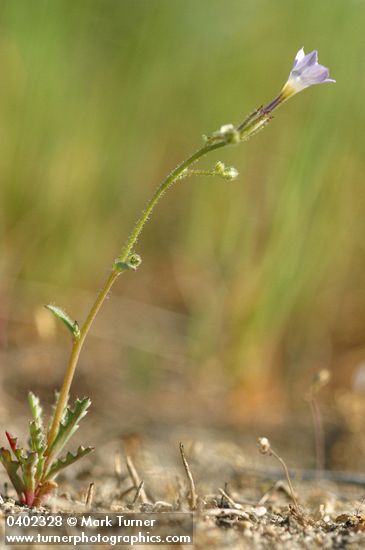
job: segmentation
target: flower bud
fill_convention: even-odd
[[[314,377],[311,389],[312,394],[316,393],[329,383],[331,376],[331,372],[327,369],[320,369],[322,370],[318,371]]]
[[[218,161],[215,166],[213,171],[212,174],[220,176],[226,180],[231,181],[236,178],[239,174],[238,170],[235,167],[231,166],[226,166],[222,161]]]
[[[141,257],[137,254],[134,253],[130,255],[126,261],[123,261],[119,258],[116,259],[114,263],[114,270],[120,272],[127,270],[134,270],[134,271],[139,267],[142,262],[142,261]]]
[[[271,454],[271,445],[269,440],[265,437],[262,437],[258,439],[258,446],[260,453],[265,454],[263,455],[270,454]]]
[[[227,181],[231,181],[237,178],[239,174],[238,170],[235,167],[231,166],[225,169],[222,175]]]
[[[223,175],[226,168],[225,164],[221,161],[217,161],[217,162],[214,168],[214,171],[216,175]]]
[[[223,140],[227,143],[234,144],[240,142],[240,133],[233,124],[226,124],[221,126],[219,130],[213,133],[210,139],[214,141],[219,140]]]

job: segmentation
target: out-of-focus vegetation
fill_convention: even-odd
[[[298,48],[319,49],[320,61],[329,67],[338,84],[312,88],[285,104],[265,131],[246,144],[224,151],[218,158],[239,168],[240,177],[232,183],[209,179],[186,180],[162,201],[137,249],[145,261],[137,275],[123,276],[117,291],[143,301],[187,314],[188,326],[186,344],[195,368],[210,369],[213,377],[218,362],[230,374],[255,384],[275,378],[291,382],[301,373],[337,363],[356,368],[362,354],[351,355],[365,345],[365,256],[364,117],[364,36],[365,4],[357,0],[292,1],[244,0],[0,0],[0,171],[1,277],[6,294],[8,281],[35,281],[68,287],[98,289],[140,210],[161,178],[201,142],[201,135],[216,130],[222,123],[239,123],[251,110],[274,97],[287,77]],[[217,158],[209,157],[206,164],[211,167]],[[16,285],[12,300],[17,301]]]

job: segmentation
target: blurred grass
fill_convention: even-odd
[[[363,67],[365,3],[355,0],[295,1],[243,0],[75,0],[0,0],[0,176],[1,278],[50,282],[66,286],[96,288],[157,182],[200,143],[202,133],[210,133],[224,123],[240,122],[247,113],[276,94],[286,78],[298,48],[319,49],[321,62],[330,67],[337,84],[308,90],[284,106],[267,129],[249,143],[224,152],[219,158],[238,167],[241,177],[231,184],[207,179],[186,181],[162,202],[138,247],[145,262],[137,277],[122,282],[135,297],[189,313],[189,353],[202,367],[216,357],[230,370],[256,377],[268,371],[275,363],[290,372],[329,363],[338,343],[364,345],[365,297],[363,286],[365,217],[363,103],[365,77]]]

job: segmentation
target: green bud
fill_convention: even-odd
[[[219,130],[215,131],[210,137],[203,136],[206,142],[210,143],[211,142],[223,141],[229,144],[235,144],[239,143],[241,139],[241,135],[239,131],[235,127],[233,124],[228,124],[221,126]]]
[[[214,169],[216,175],[223,175],[226,169],[226,168],[225,164],[221,161],[218,161],[215,166]]]
[[[226,166],[222,161],[218,161],[215,166],[214,168],[214,172],[211,174],[217,175],[223,178],[228,181],[231,181],[236,178],[239,174],[239,173],[235,167],[231,166]]]
[[[226,167],[222,175],[227,181],[231,181],[237,178],[239,174],[238,170],[235,167],[231,166],[230,167]]]
[[[127,261],[123,261],[119,258],[116,259],[114,263],[114,270],[117,271],[121,272],[127,270],[134,270],[134,271],[139,267],[142,262],[142,261],[141,257],[137,254],[133,253],[128,257]]]

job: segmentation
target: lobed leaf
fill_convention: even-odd
[[[32,450],[36,452],[39,457],[43,456],[46,446],[44,434],[41,429],[37,425],[34,420],[29,423],[30,443]]]
[[[36,486],[36,478],[37,470],[38,456],[36,452],[28,452],[26,458],[23,459],[22,466],[23,479],[25,491],[27,495],[27,493],[34,494]]]
[[[29,424],[30,440],[31,449],[37,453],[37,459],[38,457],[35,478],[37,482],[41,479],[43,472],[43,468],[45,461],[45,456],[46,444],[44,435],[41,429],[37,427],[36,423],[34,420]]]
[[[73,409],[68,406],[63,420],[60,424],[57,434],[48,452],[49,460],[60,452],[70,438],[79,427],[79,423],[83,417],[87,414],[87,410],[91,404],[91,400],[87,397],[80,399],[76,399]]]
[[[4,448],[0,448],[0,461],[3,465],[8,475],[10,480],[14,487],[17,493],[20,500],[22,500],[23,496],[24,488],[24,484],[22,480],[18,474],[17,471],[20,465],[21,464],[17,461],[12,460],[10,451]]]
[[[30,406],[33,418],[29,425],[30,439],[31,447],[33,451],[37,452],[38,458],[38,465],[37,469],[40,474],[44,460],[43,456],[46,449],[46,442],[43,418],[43,411],[40,402],[39,398],[31,392],[28,395],[28,399]]]
[[[95,449],[92,447],[86,447],[80,446],[75,454],[73,454],[70,452],[67,453],[66,457],[59,459],[55,462],[54,462],[49,471],[46,477],[46,480],[49,480],[55,477],[60,471],[88,454]]]
[[[40,399],[31,392],[29,392],[28,395],[28,400],[31,410],[33,418],[36,424],[38,429],[41,429],[44,433],[43,410],[40,404]]]
[[[54,416],[57,406],[57,404],[59,396],[59,391],[55,391],[55,400],[53,405],[52,406],[52,412],[49,419],[48,425],[48,429],[49,431],[52,425]],[[68,396],[66,401],[66,405],[63,412],[61,420],[62,424],[64,422],[67,410],[68,403],[69,399],[69,396]]]
[[[19,462],[23,462],[22,461],[24,457],[24,451],[22,448],[18,447],[18,439],[17,437],[13,437],[8,431],[5,431],[5,433],[12,451]]]

